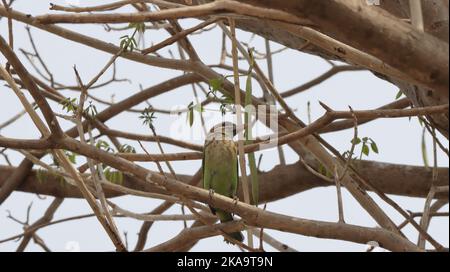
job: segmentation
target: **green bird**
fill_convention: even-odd
[[[203,168],[203,187],[212,192],[232,198],[236,197],[238,185],[238,169],[237,148],[233,140],[234,135],[236,135],[236,125],[230,122],[224,122],[213,127],[206,137],[204,148],[202,170]],[[216,209],[210,206],[211,211],[216,214],[222,223],[233,221],[233,217],[231,213],[218,209]],[[242,242],[244,238],[240,232],[236,232],[228,234],[234,239]]]

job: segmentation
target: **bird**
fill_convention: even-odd
[[[203,188],[210,191],[211,193],[215,193],[235,199],[238,186],[238,167],[237,148],[233,138],[236,134],[236,125],[231,122],[222,122],[211,129],[207,135],[205,140],[202,165],[203,175]],[[210,206],[212,213],[218,216],[222,223],[234,221],[233,215],[229,212]],[[242,242],[244,238],[241,232],[235,232],[227,234],[237,241]],[[234,242],[225,239],[226,242],[232,243]]]

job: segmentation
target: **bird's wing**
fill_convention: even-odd
[[[232,182],[231,191],[232,189],[231,195],[232,197],[237,196],[237,192],[239,179],[239,161],[238,163],[237,153],[235,157],[236,162],[233,164],[235,168],[234,170],[233,168],[233,174],[231,182]]]
[[[212,177],[210,169],[207,164],[206,151],[206,146],[205,146],[203,154],[202,162],[203,180],[203,188],[207,190],[210,190],[211,188],[211,181]],[[209,204],[209,207],[212,213],[215,214],[216,214],[216,210],[211,206]]]
[[[205,162],[206,146],[204,149],[202,161],[202,166],[203,176],[202,174],[203,180],[203,188],[207,190],[211,189],[210,188],[210,170],[209,172],[206,166]]]

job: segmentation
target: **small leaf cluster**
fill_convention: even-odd
[[[144,33],[146,28],[145,25],[145,23],[141,22],[137,22],[135,23],[131,23],[127,26],[130,28],[136,29],[134,30],[140,33]]]
[[[43,168],[39,168],[36,170],[36,174],[37,180],[41,183],[42,183],[47,180],[48,176],[52,175],[60,182],[61,186],[65,186],[66,181],[64,177],[60,175],[56,175]],[[76,159],[78,155],[77,153],[65,150],[63,150],[63,151],[65,155],[69,160],[72,164],[76,164]],[[56,159],[52,154],[51,157],[53,162],[49,165],[49,166],[56,169],[60,169],[60,165]]]
[[[38,168],[36,171],[36,175],[38,182],[42,184],[43,183],[51,176],[53,177],[60,183],[61,187],[65,187],[66,183],[66,182],[63,176],[59,175],[55,175],[54,173],[50,172],[43,168]]]
[[[211,79],[209,82],[209,91],[207,94],[208,97],[212,96],[212,97],[217,99],[220,103],[220,111],[222,115],[225,115],[227,111],[228,112],[233,112],[234,100],[231,96],[227,94],[222,94],[219,98],[218,93],[222,90],[224,81],[225,78],[217,78],[215,79]]]
[[[370,155],[371,149],[374,153],[379,154],[379,150],[377,145],[375,141],[371,138],[367,137],[361,138],[358,137],[354,139],[350,142],[356,146],[362,144],[360,156],[360,160],[361,159],[363,155],[368,156]]]
[[[107,152],[114,152],[114,151],[113,147],[112,149],[109,143],[105,141],[100,139],[100,140],[97,141],[96,146],[98,148]]]
[[[104,168],[103,173],[105,178],[109,181],[116,184],[123,184],[123,173],[117,170],[105,165],[103,165]],[[136,153],[136,149],[132,146],[127,144],[125,144],[121,146],[120,145],[119,152],[124,153]],[[105,143],[109,148],[109,144],[103,142],[102,146],[105,146]]]
[[[318,167],[317,172],[324,176],[328,178],[333,178],[333,174],[329,171],[327,169],[321,162]]]
[[[135,29],[134,33],[130,36],[129,35],[125,35],[120,37],[120,42],[119,47],[125,52],[130,52],[134,51],[135,48],[137,48],[137,43],[135,38],[135,34],[138,33],[144,33],[145,31],[145,24],[141,22],[142,23],[130,23],[128,27],[131,28]]]
[[[64,110],[68,113],[70,113],[75,114],[78,107],[78,103],[77,98],[72,98],[68,97],[61,101],[60,103],[62,106],[62,110]],[[98,113],[96,106],[94,105],[92,101],[88,101],[88,105],[83,111],[84,114],[93,117],[95,117]]]
[[[72,164],[76,164],[76,158],[78,154],[77,154],[73,152],[68,151],[64,151],[64,152],[66,156]]]
[[[122,153],[136,153],[136,149],[132,146],[127,144],[125,144],[121,146],[119,150]]]
[[[77,104],[78,106],[77,100],[76,98],[72,98],[68,97],[61,101],[60,104],[62,105],[62,109],[64,110],[68,113],[74,113],[76,112]]]
[[[119,47],[125,52],[131,52],[137,47],[137,43],[134,37],[134,36],[125,35],[120,37],[120,42]]]
[[[154,120],[158,117],[155,116],[155,112],[151,111],[151,108],[146,108],[143,113],[139,116],[139,119],[141,119],[144,125],[148,126],[150,129],[154,130],[154,126],[153,124]]]
[[[110,167],[106,167],[103,172],[105,178],[109,181],[116,184],[123,184],[123,173],[114,169],[113,169]]]

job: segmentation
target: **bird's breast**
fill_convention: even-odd
[[[236,159],[237,153],[236,144],[232,141],[212,141],[208,143],[207,143],[205,147],[205,159],[221,162],[229,162],[229,160],[231,160]]]

